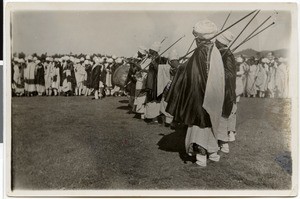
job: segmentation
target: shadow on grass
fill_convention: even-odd
[[[117,109],[122,110],[129,110],[131,108],[127,106],[120,106],[118,107],[117,108]]]
[[[129,102],[129,100],[120,100],[119,102],[121,103],[128,104]]]
[[[178,152],[179,156],[185,164],[188,161],[190,161],[194,163],[196,161],[195,157],[192,157],[187,154],[185,148],[185,140],[187,127],[180,127],[175,129],[175,132],[165,135],[161,134],[159,134],[163,136],[159,141],[157,144],[159,147],[159,149],[164,151],[171,152]]]

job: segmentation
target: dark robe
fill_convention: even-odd
[[[227,51],[227,46],[224,45],[217,41],[216,42],[216,46],[219,50],[222,56],[223,64],[224,64],[225,84],[225,93],[223,106],[222,111],[222,117],[228,118],[230,116],[233,106],[234,103],[236,103],[236,92],[235,94],[236,86],[236,65],[234,56],[230,50]]]
[[[95,67],[94,65],[91,71],[91,80],[90,84],[91,88],[93,88],[95,90],[99,90],[100,78],[101,74],[101,70],[102,66],[99,64],[98,63]]]
[[[73,63],[70,63],[71,67],[71,79],[72,89],[74,92],[77,85],[76,80],[74,67]]]
[[[59,74],[61,74],[60,68],[61,70],[61,64],[59,62],[55,62],[55,63],[54,67],[57,68],[59,68]],[[56,73],[53,77],[53,82],[57,82],[58,78],[58,76]],[[60,77],[61,77],[61,76],[60,75]],[[60,85],[60,82],[59,83]]]
[[[167,95],[166,100],[168,104],[166,110],[169,113],[174,116],[174,121],[188,125],[196,125],[202,128],[207,128],[212,126],[209,114],[206,111],[202,106],[203,105],[206,86],[208,76],[209,64],[207,61],[209,59],[213,45],[209,42],[200,44],[188,61],[184,64],[179,67],[177,72],[172,82],[171,87]]]
[[[60,85],[62,88],[63,84],[64,76],[65,74],[63,72],[63,64],[59,64],[59,69],[60,67],[59,71],[60,75]]]
[[[91,88],[91,83],[90,85],[91,81],[91,74],[92,66],[90,64],[86,64],[88,65],[85,65],[85,69],[87,74],[86,86],[87,88]]]
[[[36,84],[40,85],[45,86],[44,72],[44,68],[42,64],[40,62],[37,66],[36,72],[35,83]]]
[[[147,92],[147,102],[158,102],[161,100],[162,96],[163,95],[157,96],[157,76],[159,64],[166,64],[167,62],[167,58],[162,57],[158,57],[150,63],[148,72],[147,77],[145,88]],[[158,56],[158,53],[155,53],[157,54],[151,55],[154,57]]]

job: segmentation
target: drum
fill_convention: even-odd
[[[130,68],[131,67],[127,64],[121,66],[116,69],[113,75],[113,83],[118,86],[120,87],[124,87],[125,85],[125,84],[128,74]]]

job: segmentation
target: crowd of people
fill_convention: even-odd
[[[219,151],[229,154],[229,143],[236,140],[236,113],[240,96],[253,97],[288,97],[288,73],[287,60],[283,58],[276,58],[271,51],[266,57],[258,59],[253,57],[247,58],[243,56],[234,57],[228,46],[235,38],[233,34],[227,30],[213,39],[209,39],[218,33],[218,28],[214,23],[208,20],[201,20],[192,28],[197,47],[190,58],[180,58],[176,50],[171,50],[168,56],[164,57],[159,54],[161,47],[161,42],[155,42],[148,48],[140,46],[135,56],[128,58],[118,58],[114,56],[87,56],[79,57],[73,56],[47,57],[43,60],[37,57],[27,56],[25,60],[14,56],[12,64],[13,76],[13,92],[15,96],[54,95],[94,95],[96,99],[117,93],[126,95],[129,99],[130,112],[136,114],[136,118],[147,121],[148,124],[158,124],[159,118],[163,118],[166,127],[173,127],[184,126],[188,128],[185,141],[187,154],[196,157],[196,164],[203,167],[207,166],[207,159],[217,162],[221,159]],[[112,76],[118,67],[128,67],[123,85],[113,85]],[[119,75],[121,79],[125,75]]]
[[[12,62],[12,87],[14,96],[56,96],[60,95],[69,96],[79,96],[83,95],[87,96],[94,94],[96,100],[104,96],[117,95],[124,95],[123,91],[112,82],[112,75],[116,69],[124,63],[123,58],[114,56],[88,55],[77,56],[75,55],[65,55],[57,57],[47,56],[36,56],[29,55],[24,58],[17,57],[13,57]]]
[[[266,97],[275,98],[284,98],[288,97],[289,79],[289,70],[288,66],[287,59],[282,57],[276,58],[272,52],[269,52],[266,57],[256,58],[252,57],[248,58],[244,58],[243,56],[236,57],[236,61],[238,65],[237,79],[238,91],[242,92],[243,96],[248,97],[258,97],[262,98]]]

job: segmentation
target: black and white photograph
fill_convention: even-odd
[[[297,86],[298,62],[297,3],[199,3],[113,3],[109,2],[77,3],[5,2],[5,12],[4,97],[5,193],[11,196],[175,196],[293,196],[297,195],[298,135],[297,117],[298,94]]]

